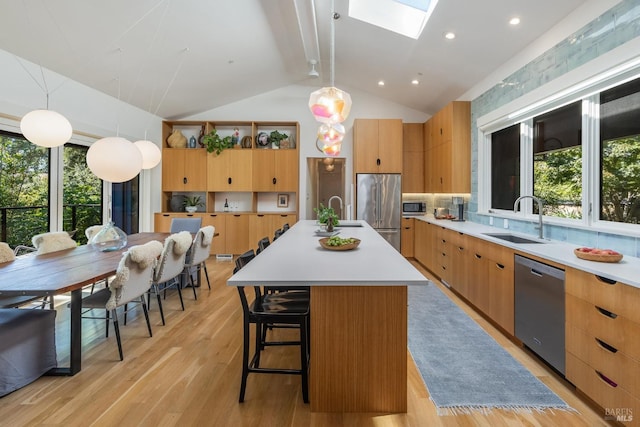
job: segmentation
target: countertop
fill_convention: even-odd
[[[570,243],[544,239],[544,243],[513,243],[483,234],[484,233],[507,233],[538,241],[537,236],[516,232],[506,229],[501,229],[467,221],[461,222],[435,219],[432,215],[417,216],[413,215],[405,217],[435,224],[439,226],[511,248],[520,252],[534,256],[598,275],[635,287],[640,288],[640,258],[625,255],[619,263],[606,263],[583,260],[576,257],[572,250],[581,246]]]
[[[322,248],[319,243],[320,237],[314,233],[319,227],[314,220],[299,221],[226,282],[231,286],[252,286],[256,285],[285,286],[391,286],[426,285],[428,280],[365,221],[340,221],[344,224],[352,226],[336,227],[342,238],[353,237],[361,240],[360,245],[355,249],[347,251],[333,251]]]

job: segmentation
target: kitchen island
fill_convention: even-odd
[[[362,240],[358,248],[348,251],[331,251],[322,248],[315,233],[319,226],[314,221],[300,221],[226,282],[232,286],[311,286],[311,325],[310,396],[311,410],[315,412],[407,412],[407,285],[426,285],[429,281],[363,220],[354,227],[338,227],[340,238],[352,237]]]

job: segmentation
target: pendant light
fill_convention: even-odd
[[[342,142],[345,133],[344,128],[341,124],[347,118],[351,108],[352,103],[350,95],[346,92],[335,87],[334,79],[335,75],[335,20],[339,19],[340,15],[335,10],[334,0],[332,0],[331,8],[332,7],[330,55],[330,87],[324,87],[311,93],[309,100],[309,107],[316,120],[322,124],[318,130],[317,146],[319,141],[323,144],[320,150],[327,155],[332,156],[339,156]]]
[[[142,164],[142,169],[145,170],[152,169],[160,163],[161,157],[161,152],[158,146],[154,142],[147,140],[145,134],[145,139],[134,142],[134,145],[140,150],[143,159]]]

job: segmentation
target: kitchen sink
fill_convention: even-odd
[[[544,241],[530,239],[522,237],[507,233],[482,233],[485,235],[496,238],[514,243],[538,244],[545,243]]]

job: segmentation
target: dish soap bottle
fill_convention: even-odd
[[[223,209],[226,213],[227,212],[229,211],[229,207],[227,199],[225,197],[225,201]]]

